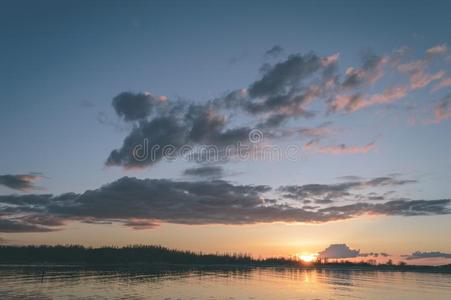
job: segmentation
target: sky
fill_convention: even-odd
[[[259,256],[314,254],[360,259],[368,258],[406,260],[410,263],[451,263],[451,192],[448,184],[451,178],[451,26],[449,1],[377,1],[130,1],[1,1],[0,6],[0,167],[0,244],[81,244],[89,246],[140,244],[160,244],[170,247],[208,252],[239,251]]]

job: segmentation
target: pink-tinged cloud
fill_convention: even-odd
[[[336,53],[329,56],[323,57],[321,58],[321,62],[322,66],[326,67],[337,62],[339,58],[340,54],[338,53]]]
[[[336,145],[330,146],[319,146],[319,140],[313,140],[303,145],[304,149],[311,152],[326,154],[340,155],[341,154],[360,154],[367,153],[373,150],[376,146],[374,142],[368,144],[363,146],[349,146],[345,144]]]
[[[301,128],[298,130],[303,136],[312,137],[323,137],[331,135],[336,131],[337,131],[337,128],[331,127],[331,123],[329,121],[328,123],[324,123],[317,127],[311,127]]]
[[[344,144],[333,146],[322,147],[318,150],[322,153],[333,154],[350,154],[367,153],[371,151],[375,148],[375,143],[373,142],[363,146],[348,146]]]
[[[428,74],[423,72],[413,73],[410,79],[411,87],[414,90],[422,88],[428,85],[433,81],[438,80],[444,77],[447,74],[443,71],[439,71],[433,74]]]
[[[354,112],[369,106],[391,103],[400,99],[406,96],[408,91],[407,87],[403,86],[395,86],[385,90],[381,93],[372,95],[368,98],[364,98],[363,96],[357,94],[355,95],[340,95],[335,98],[329,102],[329,110],[334,111],[339,111]]]
[[[404,64],[398,65],[398,71],[402,73],[410,75],[410,86],[412,90],[415,90],[426,87],[428,85],[433,81],[442,79],[446,74],[443,70],[439,71],[433,74],[426,73],[426,68],[428,64],[428,60],[419,60]]]
[[[436,104],[434,111],[434,115],[435,115],[433,119],[427,120],[423,123],[428,124],[438,124],[443,121],[449,118],[451,118],[451,94],[448,95],[441,99],[441,101]]]
[[[435,121],[436,123],[440,123],[442,121],[451,117],[451,97],[449,96],[446,98],[437,105],[435,109]]]
[[[417,60],[407,63],[398,65],[397,68],[399,72],[404,73],[411,73],[420,71],[424,70],[427,65],[427,62],[424,60]]]
[[[440,44],[427,50],[426,53],[429,55],[442,55],[446,53],[447,52],[447,48],[446,44]]]
[[[393,102],[402,98],[406,96],[407,94],[407,88],[404,86],[396,86],[387,89],[383,91],[384,92],[380,94],[376,94],[371,97],[365,102],[365,106],[369,106],[379,104],[384,104]]]
[[[451,78],[444,78],[432,88],[433,93],[434,92],[438,90],[442,89],[446,87],[451,86]]]
[[[141,230],[154,228],[159,226],[158,222],[157,222],[153,220],[143,219],[134,218],[127,220],[124,224],[124,226],[130,227],[136,230]]]

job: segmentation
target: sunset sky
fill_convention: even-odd
[[[294,1],[275,6],[275,1],[190,1],[85,1],[0,1],[0,244],[82,244],[88,246],[150,244],[208,252],[239,251],[262,257],[317,254],[329,248],[330,256],[358,259],[405,260],[409,263],[451,264],[451,34],[450,1],[398,1]],[[207,145],[217,150],[221,159],[212,159],[201,150]],[[163,151],[170,144],[172,153]],[[261,156],[270,149],[272,155]]]

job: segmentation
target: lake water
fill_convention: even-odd
[[[314,270],[271,268],[235,269],[220,270],[216,269],[193,269],[165,271],[157,270],[134,271],[128,270],[91,270],[62,266],[43,269],[38,267],[2,267],[0,269],[0,299],[134,299],[163,299],[167,300],[184,299],[205,299],[209,300],[222,299],[265,299],[269,300],[288,299],[410,299],[451,299],[451,274],[439,274],[404,272]]]

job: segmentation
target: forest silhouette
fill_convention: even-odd
[[[122,247],[104,247],[94,248],[77,245],[61,245],[51,246],[47,245],[33,246],[16,246],[2,245],[0,249],[0,265],[17,264],[38,264],[43,265],[68,264],[98,266],[115,266],[123,265],[134,266],[169,265],[182,266],[186,265],[201,266],[228,266],[257,267],[261,266],[319,268],[347,269],[351,268],[385,270],[439,272],[451,273],[451,265],[435,266],[420,266],[408,265],[402,262],[395,264],[390,259],[385,263],[378,264],[373,261],[352,262],[344,260],[338,260],[330,261],[324,260],[308,263],[302,261],[295,257],[289,258],[282,257],[262,258],[254,258],[250,255],[245,253],[222,253],[208,254],[199,252],[176,250],[157,245],[133,245]]]

